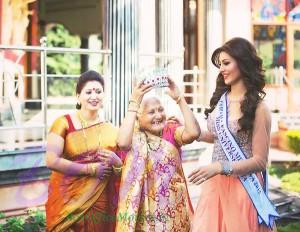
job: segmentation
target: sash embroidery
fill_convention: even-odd
[[[240,180],[247,192],[258,213],[258,220],[259,224],[265,223],[270,229],[272,229],[275,219],[279,217],[279,216],[274,207],[269,199],[266,194],[267,186],[265,185],[265,192],[262,187],[256,175],[253,173],[248,175],[239,177]],[[241,148],[239,146],[230,132],[228,128],[227,102],[226,97],[228,93],[224,93],[217,104],[216,111],[215,127],[217,132],[218,139],[225,154],[229,161],[238,161],[247,159]],[[266,183],[266,176],[265,178],[264,178]]]

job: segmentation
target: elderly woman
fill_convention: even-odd
[[[120,128],[117,141],[120,148],[129,150],[123,168],[120,189],[116,231],[122,232],[135,231],[189,231],[190,227],[190,219],[193,212],[181,163],[181,145],[190,143],[198,137],[200,133],[199,125],[175,83],[169,78],[169,89],[168,94],[177,103],[180,108],[184,118],[185,124],[181,126],[175,123],[166,122],[166,115],[164,109],[159,99],[154,97],[146,99],[142,102],[143,95],[154,87],[150,85],[145,85],[141,84],[135,88],[132,94],[127,114]],[[136,118],[139,129],[134,130]]]
[[[122,162],[120,158],[115,154],[116,148],[117,130],[112,124],[105,122],[98,112],[102,105],[104,90],[104,80],[97,72],[89,71],[82,74],[79,79],[77,85],[76,90],[78,101],[76,108],[79,110],[76,113],[68,115],[64,115],[56,119],[51,128],[49,133],[47,142],[46,163],[48,167],[52,170],[49,183],[49,191],[48,200],[46,204],[46,213],[47,231],[85,231],[89,232],[96,231],[114,231],[114,221],[110,218],[114,218],[117,205],[113,209],[114,204],[117,200],[118,193],[116,191],[115,185]]]

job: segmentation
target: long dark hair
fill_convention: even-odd
[[[87,82],[92,81],[98,81],[102,86],[104,91],[104,79],[98,72],[91,70],[90,70],[83,73],[82,73],[77,82],[76,89],[76,94],[80,94],[83,88]],[[78,102],[76,105],[76,109],[80,109],[81,107],[81,106]]]
[[[246,88],[244,99],[241,103],[241,107],[242,117],[238,121],[240,127],[239,131],[250,132],[252,131],[255,117],[255,113],[258,103],[264,98],[266,94],[263,90],[264,86],[265,86],[264,71],[262,67],[262,60],[258,56],[254,47],[250,42],[245,39],[241,38],[233,38],[227,42],[222,46],[216,49],[212,55],[211,60],[214,65],[219,68],[220,64],[219,57],[221,52],[224,52],[231,56],[236,61],[241,74],[241,77]],[[223,93],[230,90],[231,86],[225,84],[224,79],[221,73],[219,73],[216,82],[216,88],[210,101],[210,108],[206,109],[205,112],[206,118],[214,110],[219,100]]]

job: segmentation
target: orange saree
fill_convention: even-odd
[[[118,191],[118,177],[113,175],[106,179],[100,181],[97,177],[83,176],[72,176],[54,171],[52,171],[49,182],[49,187],[48,200],[46,204],[46,230],[49,231],[109,231],[114,231],[115,221],[115,212],[117,207]],[[109,123],[104,123],[98,124],[85,128],[86,138],[84,137],[82,129],[76,130],[73,125],[69,115],[58,118],[49,131],[61,136],[65,140],[63,158],[80,163],[97,162],[98,158],[95,151],[99,148],[99,138],[101,141],[101,147],[112,151],[116,151],[116,145],[117,129]],[[89,149],[87,152],[87,145]]]

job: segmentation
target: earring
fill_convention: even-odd
[[[79,109],[77,110],[81,109],[81,105],[78,101],[76,104],[76,109]]]

